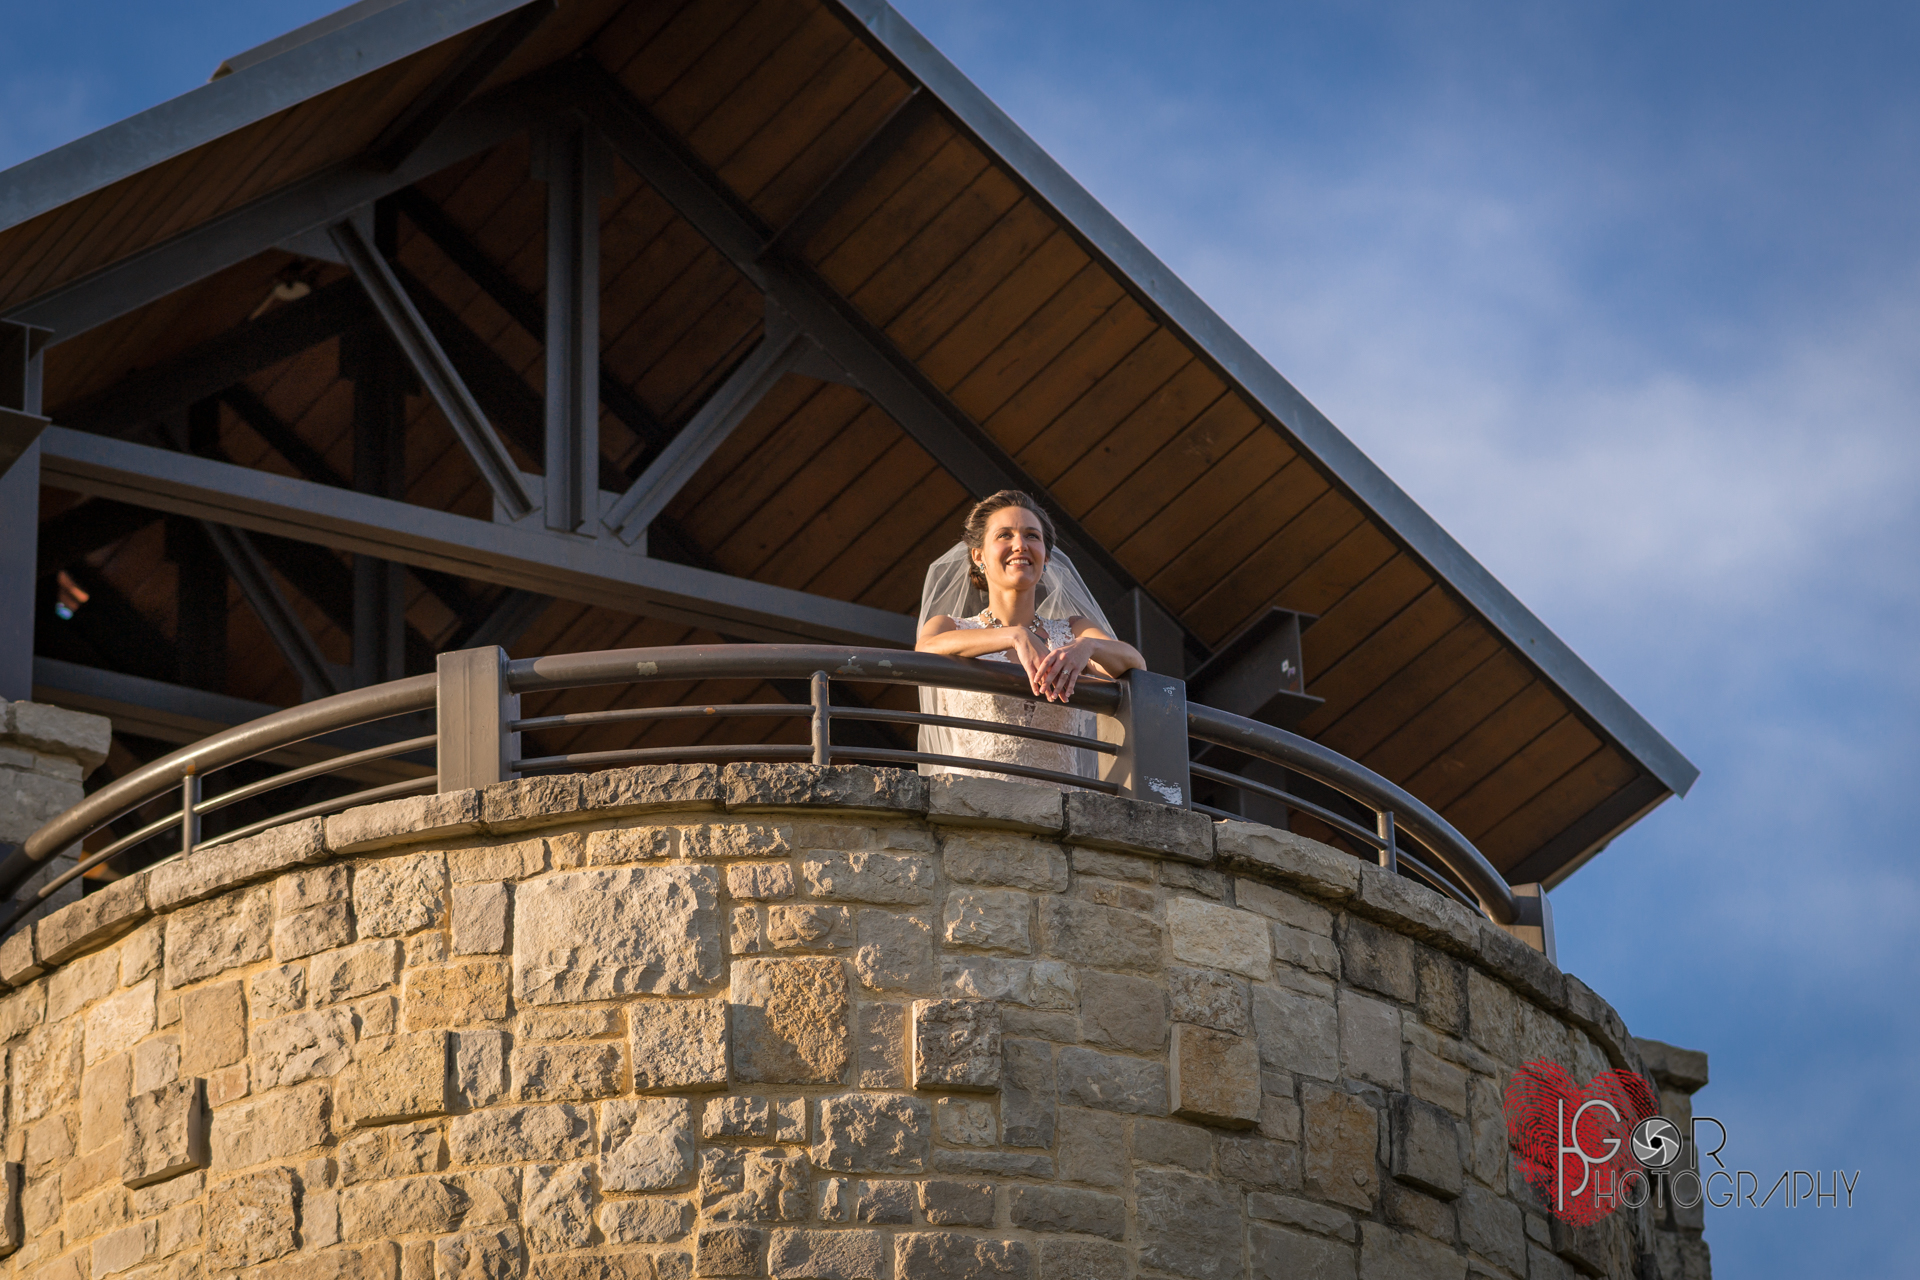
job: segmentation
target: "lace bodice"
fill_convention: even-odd
[[[1060,744],[969,729],[943,729],[937,735],[938,752],[988,762],[998,761],[1083,777],[1096,776],[1094,752]],[[1094,713],[1036,699],[942,688],[935,691],[937,714],[998,722],[1090,737],[1095,735]],[[950,772],[1072,789],[1069,784],[991,771],[943,766],[924,766],[923,772]],[[1073,641],[1070,624],[1064,619],[1039,619],[1049,652]],[[959,629],[982,629],[989,625],[981,615],[954,620]],[[1018,662],[1010,649],[980,656],[984,661]]]

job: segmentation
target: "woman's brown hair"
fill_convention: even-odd
[[[1049,515],[1031,496],[1021,491],[1008,489],[999,491],[981,500],[970,509],[963,527],[963,538],[970,552],[983,551],[988,519],[997,511],[1009,508],[1022,508],[1033,513],[1038,521],[1047,555],[1051,557],[1055,543],[1055,530]],[[969,556],[969,580],[975,589],[986,592],[988,584],[977,562]]]

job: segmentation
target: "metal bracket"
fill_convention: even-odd
[[[1099,737],[1116,743],[1120,750],[1110,759],[1103,777],[1120,785],[1122,794],[1130,798],[1186,808],[1193,798],[1188,762],[1186,685],[1181,680],[1142,669],[1134,669],[1121,682],[1121,700],[1115,716],[1099,720]]]
[[[505,681],[507,653],[496,645],[443,653],[438,656],[437,734],[438,790],[442,793],[489,785],[515,777],[509,766],[520,754],[520,734],[508,731],[509,724],[519,718],[519,696],[508,693]]]

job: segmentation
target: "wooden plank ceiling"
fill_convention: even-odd
[[[1645,771],[1291,443],[1282,425],[1234,386],[983,147],[935,111],[802,247],[805,259],[1061,503],[1204,644],[1214,648],[1275,604],[1320,617],[1304,637],[1308,690],[1326,700],[1301,730],[1410,788],[1507,869],[1622,795],[1658,794]],[[782,226],[907,96],[910,87],[837,11],[810,0],[640,0],[570,6],[493,81],[502,84],[578,48],[614,75],[770,226]],[[655,551],[744,577],[896,611],[913,611],[926,562],[954,540],[968,495],[886,415],[849,387],[790,374],[682,491],[667,512],[680,544]],[[188,154],[6,233],[0,240],[0,297],[18,301],[356,151],[454,54],[442,46],[222,140],[219,155]],[[668,431],[684,423],[760,334],[760,294],[634,173],[621,166],[603,210],[603,359]],[[443,331],[457,323],[516,381],[534,417],[517,430],[497,398],[490,407],[526,471],[536,472],[542,344],[419,224],[436,211],[530,298],[544,290],[544,188],[529,178],[528,144],[521,137],[416,184],[390,217],[390,248]],[[243,327],[278,284],[297,277],[319,293],[345,273],[275,250],[51,350],[45,398],[55,422],[132,377]],[[340,339],[331,338],[246,378],[242,387],[342,477],[352,475],[353,385],[341,377]],[[127,603],[154,637],[147,673],[171,679],[163,646],[177,638],[174,570],[159,519],[48,567]],[[408,396],[407,500],[484,518],[489,495],[430,400]],[[679,626],[556,600],[512,648],[516,655],[717,640]],[[230,602],[226,693],[281,705],[299,700],[298,684],[235,589]],[[457,642],[499,590],[467,582],[467,613],[410,575],[408,614],[417,656]],[[350,657],[338,583],[347,561],[324,551],[335,585],[288,578],[287,592],[334,662]],[[644,742],[757,741],[800,732],[797,723],[771,720],[661,725]],[[233,462],[299,475],[227,399],[220,411],[219,447]],[[601,452],[634,475],[661,443],[610,413],[601,418]],[[542,739],[543,751],[633,745],[644,736],[608,729]],[[781,701],[774,688],[651,690],[648,698]],[[46,492],[42,519],[85,525],[72,495]],[[68,637],[69,654],[110,666],[132,661]],[[636,694],[569,695],[575,709],[637,702]]]

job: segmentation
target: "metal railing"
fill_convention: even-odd
[[[1328,748],[1284,730],[1186,701],[1183,681],[1139,670],[1120,681],[1083,680],[1069,705],[1095,713],[1098,736],[832,700],[833,684],[938,687],[1032,699],[1024,674],[1008,664],[897,650],[794,645],[725,645],[622,650],[511,660],[497,647],[442,654],[435,672],[308,702],[210,736],[110,783],[40,827],[0,869],[0,894],[14,894],[48,858],[91,840],[128,815],[177,794],[178,807],[82,854],[76,864],[0,910],[0,934],[67,882],[114,856],[177,829],[179,858],[279,825],[399,796],[482,786],[533,773],[651,763],[736,760],[852,761],[906,768],[929,764],[1021,777],[1237,817],[1228,809],[1194,802],[1193,780],[1307,816],[1387,869],[1413,877],[1504,925],[1519,918],[1512,888],[1463,835],[1406,790]],[[833,741],[836,720],[906,727],[933,725],[1037,740],[1092,752],[1103,765],[1094,778],[1017,763]],[[805,719],[807,742],[693,744],[525,755],[523,734],[735,717]],[[604,687],[714,682],[805,681],[806,703],[677,703],[521,716],[522,696]],[[208,776],[324,734],[424,713],[435,712],[435,732],[357,751],[207,794]],[[431,752],[434,772],[309,803],[202,838],[201,821],[208,815],[283,788]],[[1191,758],[1191,739],[1213,749],[1207,758],[1265,763],[1265,781]],[[1308,779],[1313,795],[1301,795],[1294,778]]]

